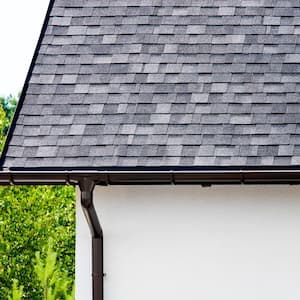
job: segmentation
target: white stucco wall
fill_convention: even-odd
[[[209,188],[203,188],[199,186],[136,186],[122,187],[97,187],[95,191],[95,203],[104,232],[105,264],[105,300],[200,300],[265,300],[300,299],[300,187],[292,186],[220,186]],[[89,231],[78,201],[77,218],[76,269],[76,300],[91,300],[91,245]]]

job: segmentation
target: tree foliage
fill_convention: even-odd
[[[8,295],[8,300],[22,300],[23,296],[23,286],[18,286],[18,282],[17,280],[13,280],[12,290],[11,295]]]
[[[75,192],[73,187],[55,186],[15,186],[11,187],[0,187],[0,299],[9,299],[12,294],[12,286],[15,291],[14,297],[18,296],[17,282],[22,287],[23,299],[38,300],[43,299],[43,289],[34,269],[36,258],[36,252],[43,252],[47,247],[50,238],[53,242],[53,246],[59,268],[55,272],[56,276],[63,278],[68,278],[68,282],[74,282],[75,264]],[[7,99],[0,99],[0,132],[1,134],[0,143],[1,151],[16,106],[16,102],[13,98]]]
[[[35,253],[42,250],[47,244],[50,237],[53,239],[54,247],[61,265],[60,274],[67,273],[72,279],[74,275],[75,223],[74,208],[75,210],[74,191],[73,187],[45,186],[17,186],[13,187],[0,187],[0,299],[4,299],[13,283],[13,279],[17,279],[24,287],[24,299],[41,299],[42,290],[40,287],[34,272],[34,263]]]
[[[65,300],[74,300],[75,294],[75,287],[73,281],[68,277],[67,273],[62,273],[61,270],[62,268],[57,265],[57,252],[53,250],[53,241],[51,237],[44,255],[41,255],[40,252],[36,252],[36,257],[34,269],[41,286],[43,289],[43,299],[48,300],[58,300],[56,299]]]
[[[0,97],[0,149],[2,149],[4,145],[10,124],[13,118],[17,103],[17,99],[14,97],[12,97],[11,96],[6,98]]]
[[[9,122],[10,123],[14,115],[15,110],[18,102],[16,97],[11,96],[4,98],[5,97],[0,97],[0,99],[1,107],[2,107]],[[6,128],[7,130],[8,128],[8,127]],[[9,126],[9,124],[7,125]]]

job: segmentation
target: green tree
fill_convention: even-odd
[[[0,108],[0,149],[2,149],[4,145],[7,133],[8,128],[9,126],[9,122],[7,118],[4,110],[2,106]]]
[[[2,150],[5,142],[9,127],[13,118],[17,103],[17,99],[11,96],[6,98],[0,97],[0,153]]]
[[[8,295],[8,300],[22,300],[23,296],[23,286],[18,287],[18,282],[17,280],[13,280],[12,290],[11,295]]]
[[[62,300],[74,300],[75,296],[75,287],[73,282],[67,275],[67,274],[60,271],[62,268],[58,266],[57,259],[57,253],[53,249],[53,241],[51,237],[44,255],[42,255],[38,251],[36,254],[36,259],[34,269],[41,286],[43,290],[43,300],[56,300],[58,299]]]
[[[3,109],[10,124],[11,120],[12,121],[15,111],[18,101],[16,97],[11,96],[4,98],[5,97],[0,97],[0,100],[1,106]],[[8,123],[8,125],[7,130],[9,126],[9,124]]]
[[[75,214],[74,187],[47,186],[17,186],[13,187],[0,187],[0,299],[5,299],[13,283],[13,279],[17,279],[24,287],[24,299],[41,299],[42,290],[39,285],[34,272],[34,265],[35,253],[42,250],[47,244],[50,237],[53,239],[54,249],[57,253],[57,258],[61,266],[60,270],[61,274],[67,273],[70,278],[74,280],[75,227]]]

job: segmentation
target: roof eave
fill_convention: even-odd
[[[216,170],[170,170],[161,171],[153,170],[143,170],[139,171],[129,170],[115,170],[87,171],[83,170],[75,171],[70,170],[64,171],[6,171],[0,172],[0,185],[64,185],[68,184],[73,185],[77,185],[82,179],[87,177],[94,181],[97,185],[160,185],[177,184],[175,185],[192,184],[206,186],[220,184],[300,184],[300,169],[277,169],[229,170],[224,169]]]

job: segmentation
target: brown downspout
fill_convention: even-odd
[[[93,300],[103,300],[104,295],[103,290],[103,278],[104,274],[103,269],[103,234],[101,226],[99,222],[95,208],[93,202],[93,192],[95,185],[95,181],[87,177],[83,177],[79,182],[79,186],[81,191],[81,202],[82,208],[90,229],[92,237],[92,280]]]

